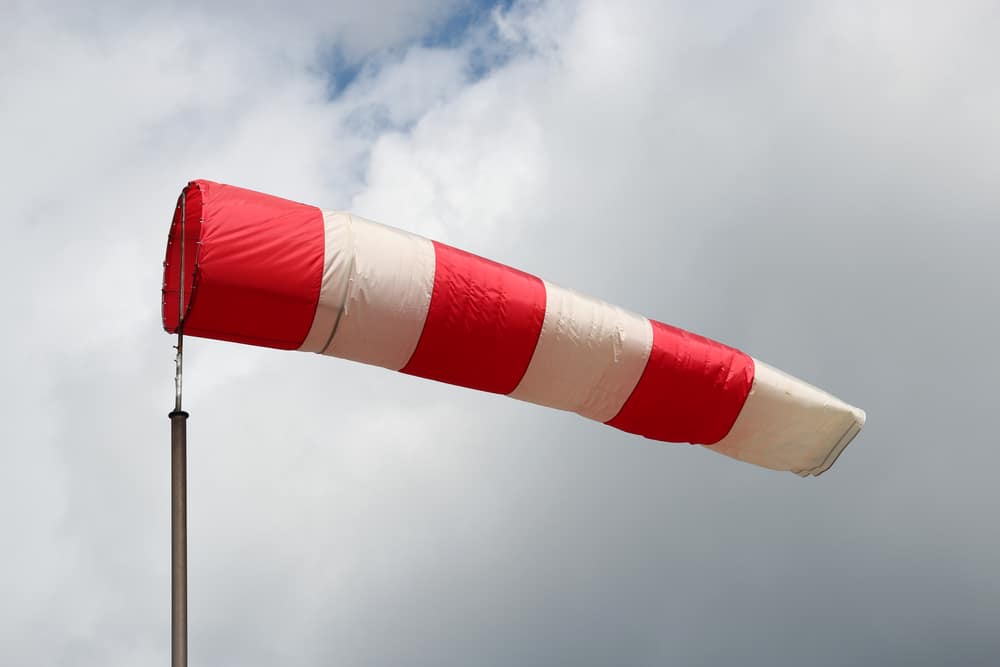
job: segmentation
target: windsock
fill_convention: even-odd
[[[736,349],[559,286],[477,255],[345,212],[327,210],[228,185],[198,179],[187,184],[177,202],[168,239],[161,296],[165,331],[281,349],[320,353],[573,412],[624,431],[660,441],[697,443],[741,461],[806,476],[824,473],[863,426],[866,414],[825,392],[769,366]]]

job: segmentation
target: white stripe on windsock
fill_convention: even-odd
[[[789,470],[801,476],[818,475],[830,468],[840,453],[859,432],[867,419],[864,412],[805,382],[754,359],[755,369],[754,382],[742,409],[728,435],[709,449],[742,461],[777,470]]]
[[[435,253],[430,240],[347,213],[324,212],[326,239],[324,274],[316,317],[302,349],[396,370],[403,368],[413,353],[424,327],[434,285]]]
[[[546,310],[538,342],[527,371],[510,397],[573,412],[601,422],[609,421],[618,413],[641,377],[650,353],[653,337],[651,325],[646,318],[574,291],[544,282],[546,293]]]
[[[323,211],[323,218],[325,239],[323,272],[318,302],[312,325],[299,350],[311,352],[322,352],[330,342],[340,320],[353,261],[354,249],[349,213]]]

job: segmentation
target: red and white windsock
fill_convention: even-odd
[[[199,180],[187,184],[174,211],[164,266],[163,317],[165,330],[174,333],[182,320],[184,334],[270,347],[327,354],[465,387],[497,393],[578,414],[625,431],[662,441],[696,443],[743,461],[804,476],[824,473],[863,426],[865,413],[738,350],[558,286],[482,257],[344,212],[329,211],[232,186]],[[183,314],[179,314],[179,293],[183,284]]]

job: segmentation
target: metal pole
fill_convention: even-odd
[[[171,547],[172,571],[172,617],[171,621],[172,641],[171,653],[172,657],[172,667],[187,667],[187,554],[186,495],[186,424],[189,414],[182,410],[173,410],[169,415],[171,422],[171,505],[172,528]]]
[[[169,416],[171,423],[171,586],[172,590],[171,603],[172,612],[171,621],[171,667],[187,667],[187,522],[186,451],[186,425],[189,414],[182,409],[184,288],[186,189],[181,198],[180,227],[180,246],[177,342],[175,364],[175,405]]]

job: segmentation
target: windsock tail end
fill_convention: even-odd
[[[772,469],[790,471],[803,477],[820,475],[831,467],[845,448],[860,432],[866,420],[864,412],[809,384],[755,360],[754,384],[740,414],[728,435],[710,448],[733,458]]]

